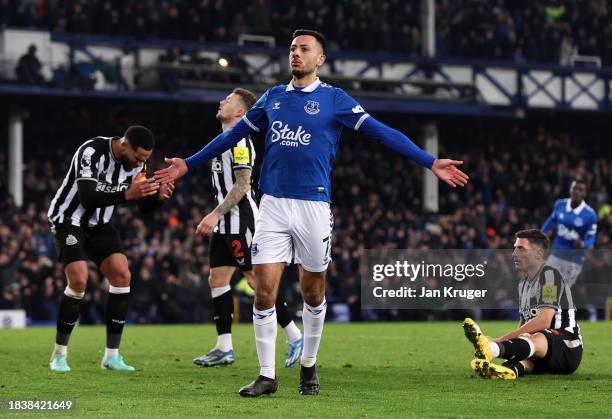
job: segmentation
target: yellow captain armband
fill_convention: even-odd
[[[557,301],[557,297],[558,287],[552,284],[542,285],[542,300],[543,302],[552,303],[556,303]]]
[[[248,164],[250,163],[250,159],[249,148],[245,146],[241,146],[237,147],[234,147],[233,152],[233,158],[234,164],[240,165],[241,164]]]

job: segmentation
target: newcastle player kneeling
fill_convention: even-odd
[[[115,205],[130,201],[137,201],[142,210],[147,211],[159,206],[173,194],[174,183],[163,185],[146,179],[143,169],[146,160],[151,156],[155,142],[152,132],[143,126],[130,126],[123,137],[96,137],[83,143],[73,156],[69,170],[55,196],[48,211],[48,218],[59,259],[63,264],[68,283],[59,305],[55,347],[49,364],[51,370],[61,372],[71,371],[67,361],[67,347],[70,335],[79,317],[80,303],[85,293],[88,277],[87,259],[93,260],[110,283],[106,311],[106,348],[101,367],[105,369],[124,371],[134,371],[133,367],[125,363],[118,350],[127,313],[130,288],[130,272],[118,232],[111,223]]]
[[[567,374],[573,373],[579,366],[582,358],[583,346],[580,330],[575,318],[575,311],[570,286],[557,269],[547,265],[545,262],[550,244],[548,237],[537,229],[519,231],[516,235],[513,256],[514,264],[522,279],[519,284],[520,323],[518,328],[497,339],[489,340],[472,319],[465,319],[464,324],[465,335],[474,346],[476,359],[472,360],[471,367],[481,376],[487,378],[514,379],[528,373],[544,373]],[[508,360],[501,365],[493,364],[492,360],[499,357]]]

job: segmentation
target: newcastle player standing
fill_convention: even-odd
[[[255,152],[251,139],[247,136],[241,140],[233,147],[212,160],[212,180],[218,205],[215,209],[203,218],[197,228],[197,233],[205,235],[212,233],[210,244],[210,284],[214,307],[214,319],[218,335],[215,347],[203,355],[192,360],[195,364],[207,367],[233,363],[235,359],[232,342],[231,327],[234,306],[230,282],[237,267],[244,273],[250,286],[254,288],[254,279],[251,262],[251,245],[255,227],[255,220],[258,210],[251,188],[251,174],[255,159]],[[248,90],[236,88],[221,102],[216,116],[225,132],[235,125],[256,101],[255,95]],[[290,368],[300,359],[303,343],[303,335],[292,320],[284,301],[277,301],[277,320],[285,332],[288,344],[288,348],[285,367]]]
[[[118,350],[127,313],[130,288],[130,272],[118,232],[111,223],[115,206],[128,201],[137,201],[142,209],[152,209],[172,196],[174,183],[161,186],[157,183],[146,180],[142,171],[145,162],[151,156],[154,145],[154,137],[150,130],[141,126],[130,126],[123,137],[96,137],[83,143],[74,154],[68,171],[49,208],[48,217],[59,259],[63,263],[68,283],[59,305],[55,347],[49,364],[51,370],[61,372],[71,371],[67,361],[67,347],[70,335],[79,317],[80,303],[85,293],[88,277],[87,259],[93,260],[110,283],[106,311],[106,348],[101,367],[105,369],[124,371],[134,371],[133,367],[125,363]]]

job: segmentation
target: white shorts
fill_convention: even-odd
[[[547,264],[555,268],[559,271],[570,287],[571,287],[575,284],[577,279],[580,274],[582,269],[582,265],[575,262],[565,260],[559,257],[554,255],[550,255],[547,260]]]
[[[309,272],[322,272],[326,270],[331,260],[331,235],[333,227],[333,217],[329,203],[321,201],[314,201],[275,197],[268,195],[264,195],[261,200],[255,226],[255,232],[251,248],[253,264],[280,263],[278,262],[302,264],[303,269]]]

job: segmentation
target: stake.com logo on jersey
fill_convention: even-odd
[[[310,145],[311,134],[306,131],[302,126],[298,126],[297,131],[292,130],[287,124],[277,120],[272,122],[270,128],[272,132],[271,141],[276,142],[281,141],[279,144],[290,147],[298,147],[300,143],[305,146]]]

